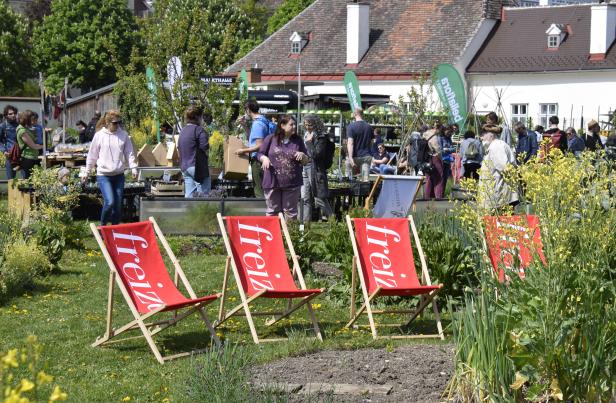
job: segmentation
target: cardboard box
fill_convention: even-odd
[[[155,161],[157,166],[167,166],[167,149],[166,144],[161,142],[156,145],[152,151]]]
[[[156,160],[152,152],[153,146],[146,144],[144,144],[137,154],[137,159],[139,167],[154,167],[156,164]]]
[[[240,156],[235,154],[236,149],[244,148],[243,142],[237,137],[229,136],[225,141],[223,147],[223,154],[224,178],[232,180],[241,180],[245,179],[248,173],[249,160],[248,155],[244,154]]]

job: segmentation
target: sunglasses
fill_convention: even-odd
[[[116,124],[122,124],[122,121],[120,120],[116,121],[113,121],[109,123]]]

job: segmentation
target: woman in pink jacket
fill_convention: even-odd
[[[111,224],[119,224],[122,217],[122,202],[125,178],[124,171],[128,168],[132,169],[133,175],[136,176],[138,164],[135,159],[132,143],[126,131],[121,128],[121,116],[117,110],[109,110],[105,116],[105,127],[97,131],[91,143],[86,162],[86,170],[89,174],[96,165],[96,178],[103,197],[103,206],[101,214],[101,226],[111,221]]]

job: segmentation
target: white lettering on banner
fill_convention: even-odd
[[[354,110],[360,106],[357,97],[357,95],[351,82],[349,82],[347,86],[347,91],[349,96],[351,100],[351,106],[352,110]]]
[[[529,233],[529,229],[525,227],[513,224],[501,222],[502,221],[496,221],[496,227],[499,228],[503,228],[506,230],[514,230],[519,232],[522,233],[524,238],[526,239],[530,239]]]
[[[450,83],[447,77],[443,77],[440,82],[450,110],[455,122],[458,123],[464,120],[460,113],[460,106],[456,99],[456,95],[452,88]]]
[[[139,254],[137,250],[137,244],[142,250],[147,250],[148,246],[148,242],[142,237],[132,234],[125,234],[112,231],[114,241],[129,241],[131,245],[121,245],[115,244],[118,255],[123,254],[127,254],[132,256],[134,262],[127,262],[123,264],[121,270],[127,280],[133,294],[142,304],[147,304],[147,309],[152,310],[157,309],[163,306],[164,302],[158,295],[146,278],[147,274],[139,265],[140,261]],[[150,291],[137,291],[135,288],[152,290]]]
[[[369,255],[369,260],[376,284],[385,288],[390,288],[397,287],[397,282],[394,278],[394,273],[390,270],[392,266],[392,262],[388,256],[390,252],[388,241],[388,236],[396,243],[400,242],[401,238],[400,234],[390,229],[371,225],[366,223],[366,233],[368,245],[369,244],[377,245],[383,248],[381,252],[374,252]],[[370,232],[374,233],[371,238]],[[384,277],[391,277],[389,279]],[[376,238],[380,236],[380,239]]]
[[[273,234],[266,229],[256,226],[248,225],[238,222],[238,232],[240,236],[240,243],[244,245],[252,245],[256,247],[256,251],[251,251],[245,252],[242,256],[242,261],[246,268],[246,273],[251,284],[255,290],[260,291],[265,289],[270,290],[275,289],[269,279],[269,274],[266,269],[266,264],[265,260],[261,255],[263,249],[261,235],[264,235],[264,239],[269,242],[274,239]],[[252,238],[245,235],[247,231],[251,232],[253,237],[256,233],[256,238]]]

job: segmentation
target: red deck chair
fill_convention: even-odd
[[[507,272],[517,273],[521,279],[525,278],[525,270],[533,261],[536,253],[545,266],[546,262],[541,238],[539,218],[533,215],[518,216],[484,216],[485,231],[485,247],[487,251],[491,265],[500,282],[504,282],[509,277]]]
[[[351,319],[346,327],[352,326],[364,311],[367,313],[370,326],[374,340],[378,337],[373,315],[391,313],[410,313],[411,316],[406,325],[410,324],[424,309],[431,301],[436,319],[438,334],[424,335],[392,336],[389,338],[414,338],[437,337],[444,339],[440,317],[435,298],[442,285],[432,285],[428,271],[425,258],[412,216],[405,218],[359,218],[351,219],[347,214],[346,218],[354,252],[352,274]],[[377,296],[399,296],[406,297],[419,296],[420,300],[419,306],[413,310],[387,310],[375,311],[370,305]],[[415,266],[409,230],[409,222],[421,261],[422,284],[418,279]],[[355,312],[356,271],[360,281],[364,302],[359,310]]]
[[[275,217],[254,216],[228,217],[223,218],[220,212],[217,216],[228,255],[226,262],[223,284],[223,292],[218,321],[214,326],[218,327],[243,308],[254,342],[287,340],[282,338],[259,339],[251,316],[264,315],[275,315],[265,325],[270,326],[288,316],[301,307],[305,305],[310,316],[316,337],[322,341],[322,336],[310,303],[312,299],[322,293],[324,289],[307,289],[290,237],[286,223],[282,215]],[[276,298],[288,300],[287,308],[282,312],[271,313],[251,312],[249,305],[259,298]],[[225,314],[225,306],[229,271],[232,270],[236,281],[242,302]],[[293,264],[293,271],[290,270],[281,234],[281,225]],[[294,276],[299,280],[300,288],[295,285]],[[298,302],[294,304],[292,300],[298,298]]]
[[[220,347],[220,342],[202,307],[220,298],[220,293],[199,298],[195,294],[170,247],[154,219],[150,217],[149,221],[98,227],[94,224],[89,224],[110,269],[106,332],[93,343],[93,347],[108,343],[110,339],[126,331],[140,329],[156,358],[161,364],[168,360],[205,351],[206,348],[163,357],[151,337],[195,312],[200,315],[216,344]],[[120,290],[135,319],[120,328],[112,329],[112,322],[114,291],[114,281]],[[175,269],[174,281],[169,275],[158,246],[156,234],[160,240]],[[156,314],[173,310],[173,315],[168,319],[152,323],[145,323],[148,319]],[[177,288],[180,279],[190,298],[184,297]],[[187,309],[180,314],[179,309]]]

